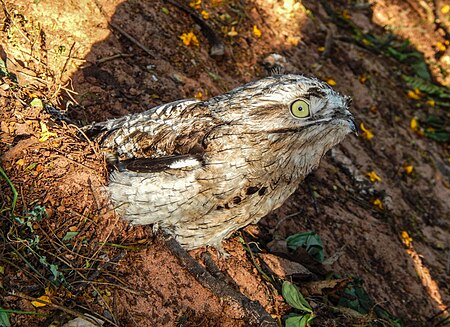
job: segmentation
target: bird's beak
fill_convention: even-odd
[[[350,116],[348,119],[349,125],[350,128],[353,133],[355,133],[356,136],[359,136],[358,129],[355,121],[353,117],[354,116]]]

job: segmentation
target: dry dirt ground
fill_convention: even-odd
[[[352,113],[364,127],[359,136],[350,136],[324,159],[320,167],[279,210],[224,243],[231,257],[224,261],[211,249],[192,250],[191,255],[236,291],[257,302],[280,324],[292,309],[281,296],[280,279],[294,280],[313,308],[316,318],[311,324],[317,326],[442,326],[448,323],[449,287],[450,196],[448,130],[448,88],[442,87],[450,84],[449,7],[444,1],[369,1],[221,0],[181,2],[202,16],[226,45],[224,56],[210,56],[210,44],[192,17],[168,1],[121,1],[89,0],[47,1],[1,0],[1,57],[8,69],[1,68],[0,93],[1,120],[0,143],[1,167],[5,174],[1,177],[0,264],[0,323],[15,326],[58,326],[86,312],[104,321],[105,326],[244,326],[253,324],[244,308],[202,286],[167,248],[163,239],[152,234],[151,227],[131,228],[112,212],[100,188],[108,181],[104,161],[96,145],[86,141],[74,126],[57,124],[42,108],[40,100],[67,111],[72,118],[85,124],[144,110],[179,98],[214,96],[265,75],[262,62],[271,52],[284,55],[286,72],[314,75],[334,85],[337,90],[353,97]],[[313,262],[305,251],[287,252],[284,241],[288,235],[315,230],[323,240],[326,263]],[[275,252],[274,262],[284,258],[302,263],[310,272],[283,274],[282,268],[269,270],[262,257]],[[199,43],[183,44],[180,35],[191,32],[197,36]],[[7,177],[18,193],[16,205]],[[372,300],[359,293],[359,281]]]

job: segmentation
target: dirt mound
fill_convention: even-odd
[[[210,248],[190,252],[193,257],[230,288],[257,302],[280,324],[288,313],[305,314],[288,306],[281,295],[281,280],[295,280],[317,317],[311,323],[320,326],[373,325],[400,326],[399,318],[405,326],[427,326],[445,323],[450,295],[448,287],[449,209],[448,111],[450,58],[449,7],[437,2],[389,1],[354,2],[338,1],[194,1],[183,6],[196,14],[196,20],[171,1],[138,2],[134,1],[36,1],[32,4],[21,0],[2,2],[1,56],[7,67],[0,67],[1,122],[0,139],[2,178],[0,285],[0,320],[17,326],[62,323],[88,312],[111,326],[242,326],[251,324],[246,305],[236,305],[199,282],[167,248],[162,237],[153,235],[151,227],[132,228],[115,215],[102,189],[108,174],[98,147],[87,140],[75,126],[55,122],[44,110],[48,104],[65,109],[73,120],[84,124],[145,110],[153,106],[182,98],[208,98],[266,74],[263,62],[270,53],[278,53],[286,59],[281,65],[286,72],[317,76],[353,98],[352,110],[361,127],[360,137],[352,136],[325,157],[319,169],[306,179],[284,206],[224,244],[231,257],[223,261]],[[305,250],[287,251],[286,237],[311,230],[318,232],[323,243],[326,262],[315,262]],[[211,43],[198,19],[207,22],[226,51],[222,56],[210,56]],[[294,273],[286,275],[274,266],[288,264]],[[266,255],[273,255],[278,263],[273,265]],[[293,262],[309,268],[301,271]]]

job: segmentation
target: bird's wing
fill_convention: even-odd
[[[204,151],[204,139],[214,127],[220,125],[221,121],[211,115],[206,105],[197,100],[181,100],[153,108],[145,112],[127,116],[121,118],[94,124],[84,131],[90,138],[98,142],[102,148],[113,154],[120,159],[118,168],[122,168],[137,171],[156,171],[185,164],[191,160],[198,159]]]

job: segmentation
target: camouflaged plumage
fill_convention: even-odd
[[[133,224],[153,224],[169,231],[187,250],[208,244],[220,249],[222,240],[241,227],[257,222],[268,213],[281,205],[293,193],[300,182],[317,166],[325,152],[344,139],[347,134],[356,130],[352,115],[348,110],[349,99],[335,92],[326,84],[316,79],[297,75],[277,75],[244,85],[225,94],[205,101],[191,100],[182,100],[159,106],[144,112],[92,125],[86,131],[108,154],[114,167],[108,188],[111,198],[119,213]],[[299,100],[309,108],[309,117],[297,118],[291,113],[291,105]]]

